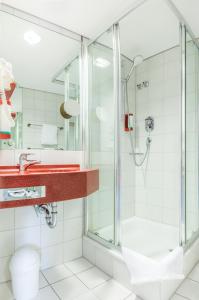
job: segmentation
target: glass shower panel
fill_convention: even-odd
[[[199,61],[199,51],[197,47],[193,41],[188,33],[186,33],[186,241],[190,240],[199,229],[199,214],[198,181],[198,83]]]
[[[94,43],[90,45],[88,49],[89,63],[89,139],[90,167],[99,168],[100,174],[100,187],[98,192],[90,196],[87,201],[88,211],[88,233],[93,234],[109,242],[114,242],[114,108],[113,85],[113,61],[112,38],[112,31],[108,31]]]
[[[69,100],[80,102],[80,93],[79,72],[79,57],[75,58],[65,70],[65,75],[64,73],[65,81],[65,102]],[[65,120],[65,129],[63,132],[62,136],[60,136],[60,140],[66,141],[65,142],[65,149],[73,151],[77,151],[80,150],[80,124],[79,115],[78,115]],[[65,137],[63,138],[64,133]]]
[[[121,134],[121,186],[122,244],[142,254],[155,257],[174,249],[179,243],[179,219],[180,209],[179,205],[180,193],[180,174],[179,170],[181,149],[180,144],[180,91],[180,68],[179,21],[164,1],[158,0],[147,1],[120,21],[121,65],[122,77],[122,108],[123,112]],[[158,11],[158,17],[154,19],[154,11]],[[163,31],[166,35],[162,36]]]

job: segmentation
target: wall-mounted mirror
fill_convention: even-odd
[[[0,38],[1,42],[0,55],[7,62],[11,63],[16,87],[11,98],[12,110],[16,113],[14,118],[15,126],[11,128],[11,137],[8,139],[0,139],[0,149],[46,149],[69,150],[80,150],[79,138],[80,134],[79,129],[79,114],[74,114],[66,119],[60,111],[61,105],[68,101],[79,103],[80,99],[79,86],[79,56],[81,41],[80,37],[72,38],[65,33],[64,29],[59,31],[52,27],[48,29],[43,22],[39,25],[10,14],[0,11]]]

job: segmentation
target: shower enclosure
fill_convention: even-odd
[[[100,170],[100,190],[87,198],[85,210],[86,216],[85,235],[94,240],[108,247],[116,248],[124,245],[138,252],[151,257],[161,257],[179,245],[189,247],[199,236],[198,163],[199,159],[198,150],[198,71],[199,48],[198,43],[191,31],[175,8],[169,7],[165,1],[143,1],[134,9],[95,41],[83,47],[82,58],[84,62],[84,75],[89,73],[87,88],[83,93],[84,97],[84,114],[83,119],[85,155],[85,166],[96,167]],[[153,20],[154,9],[158,11],[156,20]]]

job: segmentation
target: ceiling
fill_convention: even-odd
[[[140,0],[72,0],[20,0],[2,0],[1,2],[5,3],[50,21],[91,38],[94,38],[105,30],[121,16],[129,10],[133,6],[137,4]],[[192,28],[195,33],[199,36],[199,17],[198,19],[199,4],[199,0],[172,0],[173,2],[181,12]],[[156,11],[154,11],[154,18],[158,17]],[[150,2],[152,0],[146,0]],[[165,0],[158,0],[163,1]]]
[[[56,72],[77,55],[80,47],[79,43],[56,33],[1,12],[0,15],[0,36],[1,42],[0,57],[4,57],[13,64],[14,72],[16,78],[20,85],[27,87],[44,90],[57,93],[63,93],[63,86],[51,82]],[[134,6],[138,5],[142,0],[67,0],[0,0],[2,2],[25,11],[93,39],[108,28],[127,11]],[[120,21],[120,29],[121,47],[122,53],[131,58],[138,54],[142,54],[146,58],[172,47],[179,43],[179,28],[177,18],[169,8],[164,0],[143,0],[143,4]],[[199,20],[198,16],[199,6],[199,0],[172,0],[181,12],[191,27],[197,37],[199,35]],[[23,38],[23,33],[29,30],[32,30],[38,33],[42,38],[41,43],[33,47],[27,44]],[[106,33],[100,38],[100,42],[112,47],[112,39],[110,33]]]
[[[99,34],[106,30],[110,26],[113,24],[118,17],[122,15],[130,9],[133,3],[137,4],[138,0],[71,0],[11,0],[3,0],[2,2],[35,15],[57,24],[65,27],[71,30],[90,38],[95,38]]]
[[[196,37],[199,37],[199,1],[197,0],[172,0],[173,2],[178,8],[185,19],[187,21]]]
[[[150,0],[145,3],[120,21],[120,30],[121,52],[131,59],[137,55],[141,55],[145,58],[147,58],[166,50],[171,48],[179,44],[179,24],[178,20],[166,3],[162,0]],[[155,11],[155,17],[153,16]]]

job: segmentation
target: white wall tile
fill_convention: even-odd
[[[29,206],[25,207],[19,207],[15,209],[15,228],[19,228],[35,226],[39,226],[40,224],[40,216],[37,216],[37,215],[33,206]]]
[[[66,219],[80,217],[83,215],[83,200],[81,199],[76,199],[74,200],[68,200],[64,202],[64,219]]]
[[[41,159],[42,163],[44,163],[49,164],[47,163],[54,164],[81,164],[82,156],[82,152],[80,151],[66,151],[48,150],[42,150],[41,153]]]
[[[58,222],[55,228],[49,228],[46,224],[41,226],[41,245],[42,247],[46,247],[57,244],[61,243],[63,240],[63,222]]]
[[[110,276],[113,276],[113,256],[103,249],[100,249],[100,248],[96,250],[96,266],[97,266],[105,272]]]
[[[82,237],[83,229],[83,222],[82,218],[76,218],[72,219],[69,219],[64,221],[64,241],[68,241],[80,238]]]
[[[0,231],[9,230],[13,229],[14,227],[14,209],[10,208],[6,209],[1,209],[0,212]]]
[[[14,248],[14,231],[2,231],[4,232],[0,232],[0,257],[8,256],[13,254]]]
[[[67,262],[71,260],[75,259],[82,256],[82,238],[74,240],[64,243],[64,261]]]
[[[40,226],[36,226],[32,227],[29,227],[21,229],[16,229],[15,232],[15,249],[18,249],[19,247],[26,246],[32,246],[36,248],[36,249],[40,249],[41,240],[40,237]]]
[[[60,245],[56,245],[45,248],[42,248],[41,253],[41,268],[44,269],[58,265],[60,265],[63,261],[63,244],[58,244]]]
[[[85,237],[83,239],[83,256],[88,259],[91,263],[96,264],[96,248],[90,239],[89,239]]]
[[[28,158],[29,159],[33,159],[39,161],[41,160],[41,154],[40,150],[35,150],[37,149],[31,150],[26,149],[22,149],[20,150],[15,150],[14,153],[15,151],[15,156],[14,161],[15,159],[15,164],[18,164],[19,162],[19,157],[21,153],[29,153],[33,155],[29,155]]]
[[[0,165],[14,165],[14,150],[1,150],[0,153]]]
[[[146,60],[142,65],[136,68],[136,80],[128,85],[129,91],[134,92],[129,99],[130,104],[133,108],[135,116],[136,128],[135,132],[136,136],[136,152],[146,152],[146,140],[147,134],[145,131],[144,119],[149,115],[154,116],[154,130],[151,134],[152,143],[151,144],[149,157],[147,163],[144,163],[142,168],[138,167],[134,170],[131,163],[122,159],[122,169],[126,169],[122,173],[124,185],[123,188],[126,188],[125,181],[129,180],[130,169],[134,178],[134,194],[132,198],[134,209],[131,216],[135,215],[144,218],[173,225],[175,217],[178,217],[179,206],[177,202],[179,199],[179,188],[180,184],[179,180],[180,176],[179,172],[180,164],[179,158],[180,156],[180,59],[179,48],[176,47]],[[149,80],[149,86],[140,90],[134,90],[136,85],[145,80]],[[195,147],[194,136],[191,132],[189,138],[192,142],[189,150],[194,151]],[[122,206],[126,207],[127,205],[124,199],[122,199]],[[125,148],[125,139],[121,139],[123,144],[122,148]],[[195,104],[195,97],[192,96],[193,107]],[[164,210],[164,205],[169,210]],[[140,158],[136,157],[137,161]],[[191,128],[193,129],[194,123]],[[133,160],[131,156],[132,164]]]

